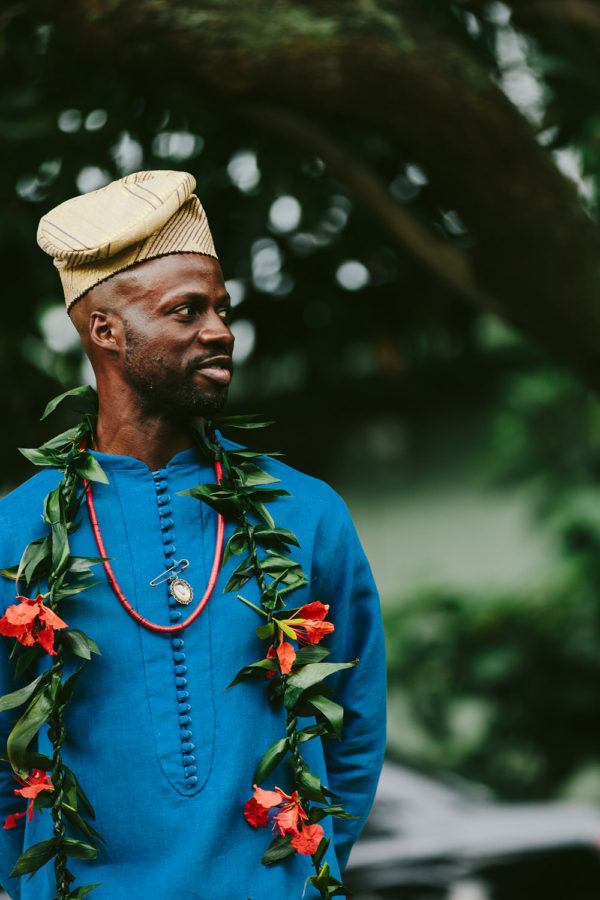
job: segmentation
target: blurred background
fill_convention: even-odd
[[[4,319],[0,330],[1,480],[3,493],[33,474],[15,448],[36,446],[50,435],[38,418],[49,397],[92,378],[64,308],[58,274],[34,241],[38,219],[53,205],[139,169],[176,168],[194,173],[234,304],[235,370],[227,412],[260,412],[277,422],[268,432],[268,447],[285,451],[287,463],[329,481],[348,502],[380,590],[387,633],[390,687],[388,757],[371,819],[346,872],[357,900],[404,897],[458,900],[586,900],[600,895],[600,836],[600,343],[600,3],[593,0],[514,0],[510,3],[442,0],[246,1],[158,0],[41,3],[6,0],[0,14],[0,254]]]

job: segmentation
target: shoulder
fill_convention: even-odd
[[[305,508],[306,514],[318,519],[327,518],[330,526],[336,521],[341,526],[347,525],[351,520],[350,512],[346,502],[339,492],[334,489],[328,482],[297,469],[284,462],[280,458],[265,455],[256,458],[257,465],[282,482],[282,486],[291,493],[293,498]],[[221,432],[217,430],[219,438],[225,449],[249,449],[244,445],[224,437]]]
[[[43,502],[45,497],[59,482],[62,476],[61,472],[54,468],[48,468],[40,471],[0,498],[0,565],[5,566],[11,565],[18,561],[27,543],[43,534],[46,528],[42,520]]]

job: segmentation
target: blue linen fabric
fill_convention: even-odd
[[[62,603],[60,614],[71,628],[79,628],[98,642],[102,655],[85,664],[66,715],[67,735],[62,757],[77,775],[96,810],[96,826],[108,843],[93,861],[68,858],[76,886],[101,882],[91,896],[100,900],[180,900],[277,900],[320,896],[305,878],[314,873],[310,856],[295,854],[270,867],[261,864],[261,856],[272,837],[269,826],[255,829],[244,820],[242,809],[252,794],[252,772],[265,749],[284,735],[285,711],[269,706],[264,681],[248,680],[226,689],[240,667],[264,656],[268,645],[254,633],[261,617],[223,587],[241,558],[235,556],[222,566],[212,596],[194,624],[174,635],[156,634],[138,625],[119,603],[98,564],[95,586]],[[324,819],[321,824],[332,841],[325,857],[338,878],[371,808],[384,756],[386,737],[386,665],[380,603],[373,575],[345,501],[330,485],[269,456],[257,460],[291,495],[268,503],[276,524],[294,531],[302,545],[291,553],[301,564],[310,584],[286,595],[289,608],[317,599],[330,604],[329,617],[336,629],[322,641],[331,651],[330,661],[360,660],[355,667],[333,674],[327,682],[346,712],[342,740],[316,738],[301,745],[309,766],[358,819]],[[217,516],[204,502],[177,493],[196,484],[216,481],[213,467],[192,447],[175,454],[163,468],[153,472],[138,458],[92,451],[110,480],[93,486],[99,522],[117,579],[132,605],[154,623],[174,624],[192,611],[206,588],[214,556]],[[16,565],[26,544],[45,533],[41,514],[43,497],[58,483],[62,473],[52,467],[39,472],[0,501],[0,566]],[[13,899],[54,900],[54,860],[30,877],[9,878],[9,871],[24,848],[52,836],[51,812],[47,808],[9,830],[0,830],[0,881]],[[195,591],[191,605],[182,607],[170,597],[167,585],[149,586],[173,558],[191,561],[184,575]],[[18,786],[5,763],[0,763],[0,824],[9,813],[25,810],[25,801],[12,792]],[[73,555],[98,556],[84,503],[70,544]],[[14,638],[0,638],[0,695],[32,679],[16,680],[9,654]],[[265,788],[293,789],[285,760],[260,785]],[[21,709],[0,713],[1,746]],[[14,601],[14,583],[2,578],[2,611]],[[257,605],[261,602],[256,578],[238,592]],[[52,755],[45,726],[38,735],[38,751]],[[244,446],[216,432],[226,450]],[[225,542],[236,525],[226,521]],[[52,657],[44,656],[39,671],[49,667]],[[69,656],[66,674],[78,667]],[[313,723],[315,718],[303,717],[298,727]]]

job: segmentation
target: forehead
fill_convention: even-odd
[[[175,253],[161,257],[145,260],[114,277],[124,276],[118,288],[131,299],[154,303],[171,298],[193,294],[200,294],[216,299],[227,296],[221,267],[217,259],[208,255],[196,253]]]

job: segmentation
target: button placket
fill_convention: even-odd
[[[185,663],[185,642],[183,636],[173,634],[171,641],[173,656],[174,677],[178,709],[182,763],[185,781],[188,787],[194,787],[198,781],[196,773],[195,758],[191,752],[196,748],[192,742],[190,693],[186,676],[187,670]],[[165,563],[167,567],[173,563],[176,552],[172,501],[168,492],[167,473],[163,468],[153,473],[159,513]],[[182,612],[173,596],[168,592],[169,616],[173,624],[181,620]]]

